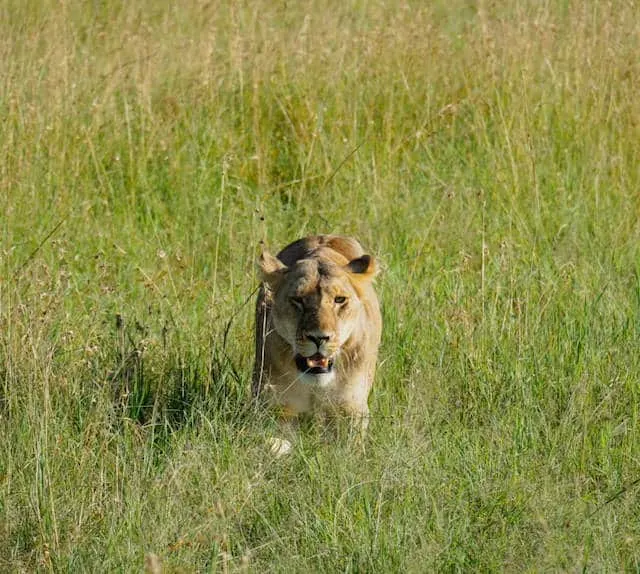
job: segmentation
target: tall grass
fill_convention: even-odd
[[[640,568],[639,489],[640,197],[640,13],[634,2],[368,2],[113,2],[7,0],[0,13],[0,565],[2,571],[139,571],[152,553],[171,571],[342,571],[357,572],[633,570]],[[273,461],[264,445],[277,423],[248,402],[252,352],[252,298],[257,282],[253,263],[261,240],[274,249],[313,231],[354,234],[385,264],[379,283],[385,323],[381,362],[371,401],[373,420],[365,454],[353,452],[348,443],[326,444],[313,429],[302,429],[292,456]]]

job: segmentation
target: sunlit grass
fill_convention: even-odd
[[[630,2],[406,2],[288,3],[26,2],[10,0],[0,19],[0,569],[8,571],[142,571],[145,555],[155,554],[167,571],[352,572],[638,570],[638,528],[640,320],[640,168],[640,12]],[[354,234],[380,259],[384,269],[379,281],[385,328],[366,454],[352,452],[348,443],[327,444],[312,428],[301,431],[293,455],[273,461],[265,444],[277,423],[249,403],[255,258],[262,240],[274,250],[312,231]]]

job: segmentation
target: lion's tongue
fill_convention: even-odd
[[[329,359],[325,357],[320,354],[316,354],[306,358],[307,364],[309,368],[321,368],[325,369],[328,368]]]

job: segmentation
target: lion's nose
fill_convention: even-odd
[[[306,336],[309,340],[316,344],[317,347],[320,348],[322,344],[328,341],[329,341],[330,337],[327,335],[321,334],[323,335],[316,334],[312,335],[308,333],[307,332]]]

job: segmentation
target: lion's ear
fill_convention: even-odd
[[[348,263],[347,267],[350,272],[358,275],[362,278],[372,279],[377,273],[377,267],[374,258],[369,255],[363,255],[360,257],[352,260]]]
[[[265,250],[261,254],[258,260],[258,265],[260,272],[262,281],[267,283],[274,288],[287,268],[277,257],[275,257]]]

